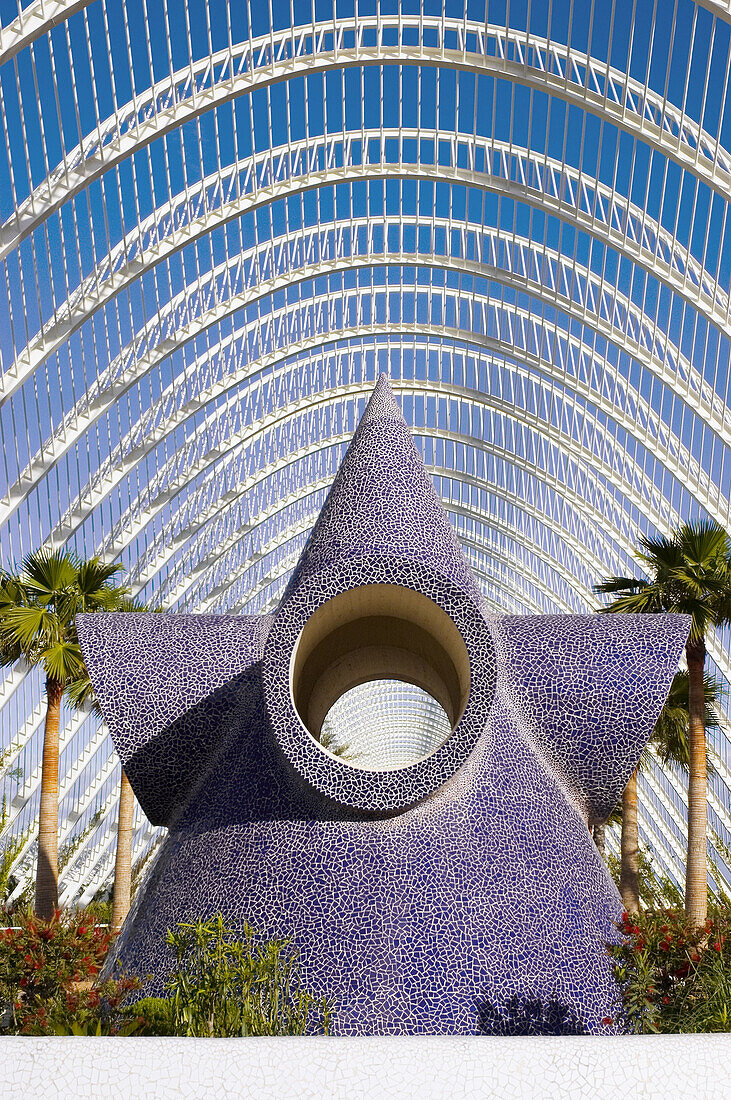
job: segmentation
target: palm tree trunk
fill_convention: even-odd
[[[36,876],[35,913],[41,919],[50,920],[58,904],[58,807],[59,785],[59,734],[61,703],[64,685],[51,677],[46,678],[47,707],[45,722],[42,764],[38,851]]]
[[[686,653],[689,676],[689,769],[688,792],[688,845],[686,871],[685,911],[688,919],[694,927],[699,927],[707,918],[707,771],[705,729],[704,667],[706,651],[704,641],[699,642],[686,642]]]
[[[606,855],[606,827],[604,823],[598,823],[593,826],[593,837],[595,844],[602,859],[604,860]]]
[[[620,894],[627,913],[639,913],[639,850],[637,796],[637,779],[638,769],[635,769],[623,792],[622,801]]]
[[[134,807],[134,795],[126,773],[122,771],[121,779],[118,824],[113,903],[112,922],[112,932],[119,932],[130,908],[131,890],[131,853]]]

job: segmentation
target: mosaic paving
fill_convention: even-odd
[[[621,910],[619,897],[591,840],[587,825],[609,814],[651,733],[682,651],[689,624],[680,616],[494,617],[488,610],[385,379],[381,377],[276,614],[262,617],[139,615],[79,616],[79,634],[92,679],[127,774],[148,817],[171,830],[118,939],[113,962],[131,971],[153,975],[159,992],[169,965],[163,932],[175,923],[223,910],[233,922],[247,920],[264,935],[293,937],[301,952],[304,979],[312,992],[336,999],[336,1034],[607,1033],[615,995],[604,945]],[[368,770],[326,752],[304,727],[291,696],[292,657],[304,626],[319,607],[340,594],[374,584],[399,586],[428,596],[455,623],[469,656],[469,698],[450,738],[426,758],[393,771]]]

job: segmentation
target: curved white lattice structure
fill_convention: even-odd
[[[668,532],[680,519],[709,516],[731,528],[731,230],[727,224],[731,178],[731,25],[728,4],[711,0],[586,0],[240,0],[37,0],[0,7],[0,288],[0,549],[4,566],[43,544],[122,561],[136,595],[178,611],[262,612],[277,602],[379,372],[387,373],[491,606],[508,612],[579,612],[595,606],[591,586],[608,573],[630,571],[638,533]],[[118,770],[107,733],[94,717],[66,714],[62,737],[61,844],[80,838],[62,872],[62,898],[86,900],[112,875]],[[26,838],[15,864],[19,891],[32,871],[44,702],[40,678],[18,667],[6,673],[0,697],[7,830]],[[641,779],[641,836],[673,878],[682,878],[684,801],[682,777],[654,770]],[[731,749],[728,725],[714,737],[719,770],[710,792],[709,824],[725,844],[731,843]],[[715,670],[731,680],[731,641],[725,634],[710,645]],[[155,831],[140,818],[134,842],[137,859],[153,844]],[[710,848],[730,882],[731,874],[714,842]]]
[[[333,705],[325,718],[319,740],[332,752],[359,767],[386,770],[402,767],[424,758],[445,742],[452,730],[448,716],[438,702],[425,691],[415,685],[396,680],[378,680],[362,684],[347,691]]]

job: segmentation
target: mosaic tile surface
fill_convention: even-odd
[[[0,1095],[20,1100],[51,1096],[56,1100],[74,1100],[81,1096],[104,1096],[114,1100],[160,1100],[164,1098],[230,1100],[395,1100],[614,1100],[625,1095],[640,1100],[727,1100],[731,1035],[708,1035],[617,1038],[579,1037],[517,1039],[418,1037],[329,1039],[319,1038],[200,1040],[170,1038],[0,1037]]]
[[[378,385],[279,607],[271,617],[139,615],[79,616],[79,634],[92,679],[122,761],[146,814],[171,829],[118,939],[112,964],[155,977],[154,990],[160,992],[170,963],[162,939],[172,924],[223,910],[234,923],[246,919],[265,936],[292,936],[301,952],[304,980],[313,993],[336,999],[335,1032],[340,1035],[606,1033],[602,1020],[614,1013],[615,992],[604,948],[621,909],[619,896],[591,840],[587,825],[611,812],[650,734],[681,654],[689,623],[681,616],[494,617],[489,613],[384,377]],[[400,585],[424,594],[452,617],[468,649],[471,683],[466,710],[449,739],[426,759],[393,771],[367,771],[326,753],[307,732],[295,710],[290,691],[291,654],[304,625],[322,603],[343,592],[372,583]]]

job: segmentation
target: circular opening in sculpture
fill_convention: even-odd
[[[341,759],[358,767],[373,770],[392,770],[404,767],[427,757],[447,740],[453,730],[449,717],[438,701],[420,687],[403,681],[390,679],[370,681],[349,689],[331,707],[322,724],[319,739],[321,746]]]
[[[291,688],[294,705],[308,732],[326,749],[338,716],[353,713],[354,701],[359,706],[360,748],[339,722],[337,743],[349,744],[346,760],[354,766],[387,770],[423,759],[444,743],[464,712],[470,688],[470,669],[467,648],[454,622],[435,602],[417,592],[397,585],[378,584],[362,586],[342,593],[321,605],[306,622],[293,652],[291,668]],[[384,755],[382,764],[365,759],[371,755],[363,746],[383,739],[389,727],[395,737],[393,719],[399,707],[402,715],[401,728],[406,730],[420,711],[429,727],[422,737],[408,736],[412,749]],[[386,727],[384,704],[389,698],[393,701],[392,714]],[[401,697],[396,696],[394,684],[401,684]],[[385,763],[387,759],[404,759],[404,763]],[[349,694],[360,687],[359,695]],[[425,749],[416,755],[419,744]]]

